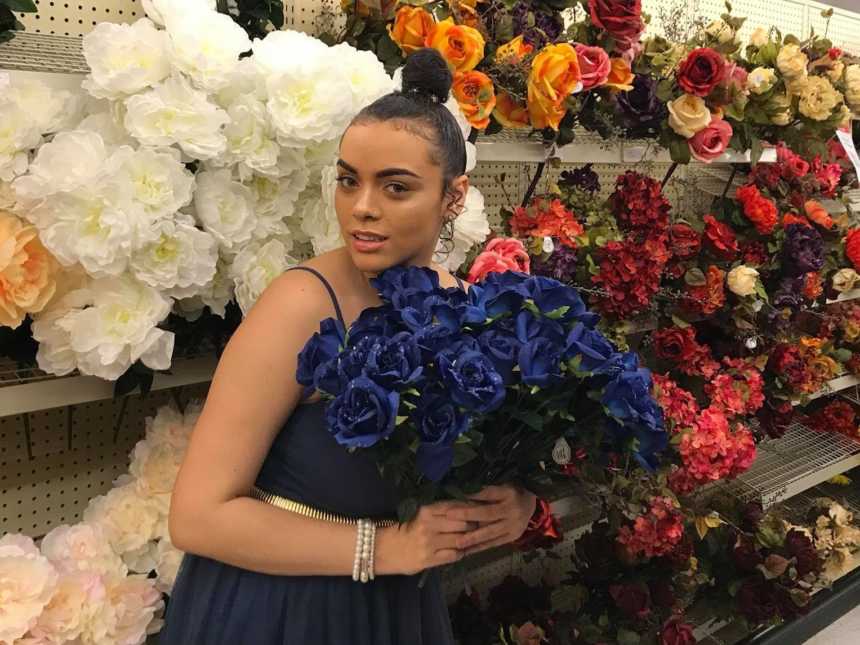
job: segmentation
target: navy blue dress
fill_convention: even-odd
[[[160,637],[160,645],[452,645],[454,641],[440,578],[433,572],[419,589],[419,576],[381,576],[366,584],[354,582],[350,576],[278,576],[255,572],[189,553],[183,559],[167,609],[166,622]],[[336,514],[357,517],[385,518],[396,517],[397,495],[384,483],[372,461],[359,453],[350,454],[326,431],[323,401],[298,406],[277,435],[255,482],[260,489]],[[315,272],[332,295],[337,316],[343,320],[334,292],[322,276]]]

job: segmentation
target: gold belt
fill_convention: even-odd
[[[255,486],[250,491],[251,497],[281,509],[314,519],[338,524],[357,525],[358,519],[326,512],[298,502],[267,492]],[[385,519],[387,520],[372,520],[377,528],[384,528],[396,525],[396,520]]]

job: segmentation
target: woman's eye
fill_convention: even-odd
[[[353,177],[345,175],[336,177],[336,181],[340,186],[346,188],[355,186],[355,181]]]
[[[406,185],[398,183],[391,183],[386,187],[389,191],[396,194],[400,194],[408,192],[409,188]]]

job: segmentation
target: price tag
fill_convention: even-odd
[[[860,178],[860,156],[859,156],[851,136],[851,133],[841,130],[837,130],[836,133],[838,139],[842,145],[854,167],[856,173]]]

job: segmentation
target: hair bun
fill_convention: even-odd
[[[438,103],[443,103],[447,101],[452,84],[453,78],[446,62],[437,50],[430,48],[422,48],[411,54],[406,60],[402,74],[402,93],[413,93],[425,96]]]

